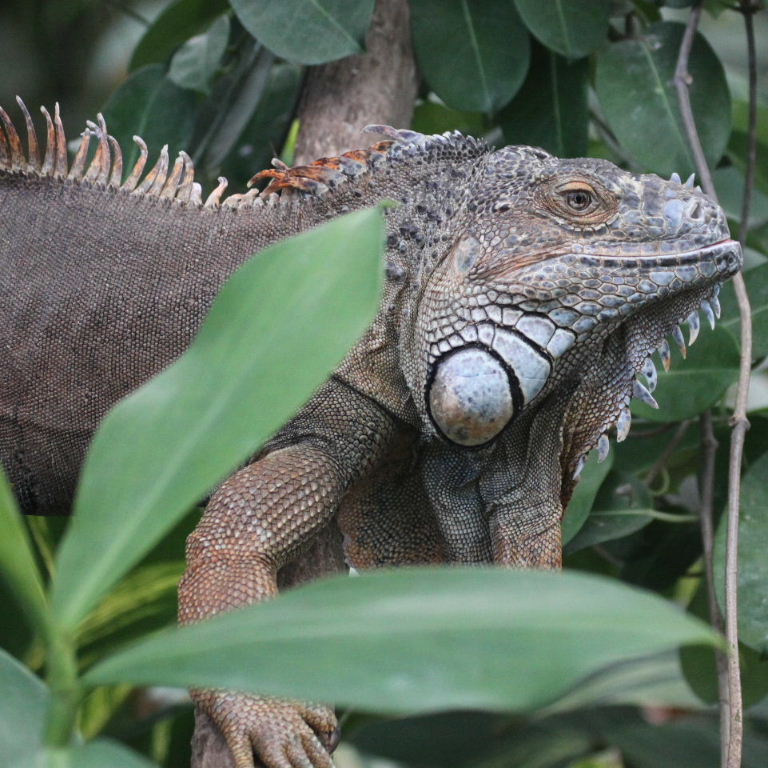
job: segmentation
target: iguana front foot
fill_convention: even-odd
[[[329,754],[336,748],[339,737],[338,723],[332,709],[318,704],[224,692],[198,691],[193,694],[194,701],[213,721],[221,731],[234,759],[235,768],[320,768],[334,768]]]

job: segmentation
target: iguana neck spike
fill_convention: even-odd
[[[16,100],[23,114],[25,122],[27,134],[28,156],[30,168],[39,172],[41,169],[41,164],[38,141],[34,126],[30,114],[21,98],[17,95]]]

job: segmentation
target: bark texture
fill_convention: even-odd
[[[301,124],[296,156],[298,164],[372,143],[375,139],[360,133],[366,125],[380,123],[401,127],[410,126],[417,87],[416,70],[411,43],[408,0],[378,0],[367,42],[367,52],[311,69],[308,74],[298,113]],[[298,560],[282,569],[279,575],[280,589],[286,589],[328,574],[345,570],[340,531],[334,520]],[[204,713],[196,711],[191,768],[233,768],[234,765],[221,733]]]

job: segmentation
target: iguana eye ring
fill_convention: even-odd
[[[565,193],[564,196],[567,203],[570,207],[576,211],[580,212],[588,208],[592,203],[593,199],[591,194],[584,190],[573,190]]]

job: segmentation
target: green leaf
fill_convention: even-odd
[[[132,768],[158,768],[155,763],[148,760],[141,755],[113,740],[104,738],[100,738],[72,749],[71,765],[75,768]]]
[[[84,676],[88,684],[118,682],[235,689],[319,700],[335,700],[338,704],[389,712],[439,710],[458,707],[532,709],[552,701],[587,675],[618,661],[673,648],[683,643],[714,643],[715,634],[701,622],[682,614],[669,602],[610,580],[582,574],[458,567],[450,569],[404,569],[324,580],[283,594],[277,599],[195,625],[160,633],[102,662]]]
[[[509,102],[521,86],[529,67],[530,44],[527,32],[510,0],[489,0],[479,3],[462,0],[446,3],[441,0],[413,0],[411,4],[413,38],[416,53],[422,73],[432,89],[449,106],[458,110],[492,112],[499,109]]]
[[[716,188],[719,202],[729,219],[740,222],[745,182],[744,173],[738,168],[733,165],[713,170],[713,178]],[[748,228],[750,229],[762,226],[768,222],[768,196],[759,189],[755,188],[752,193]]]
[[[421,133],[430,134],[442,133],[453,130],[458,130],[466,135],[481,136],[486,132],[486,120],[483,112],[464,112],[453,109],[435,101],[428,100],[416,105],[411,128]]]
[[[605,43],[611,9],[611,0],[581,0],[576,3],[565,0],[514,0],[517,8],[527,27],[538,40],[552,50],[568,58],[574,59],[586,56],[596,50]]]
[[[573,539],[581,528],[589,515],[595,498],[613,463],[613,453],[610,453],[605,462],[599,463],[597,450],[593,450],[590,454],[581,474],[578,483],[562,520],[562,540],[564,545]]]
[[[743,274],[750,302],[753,336],[753,359],[760,359],[768,355],[768,263],[757,267]],[[733,285],[729,283],[723,288],[721,300],[723,318],[720,325],[731,334],[736,343],[740,337],[740,323],[738,306]]]
[[[50,612],[43,585],[33,553],[28,533],[2,468],[0,468],[0,545],[0,572],[27,615],[41,633],[46,634],[50,627]]]
[[[281,0],[277,3],[270,0],[230,0],[230,4],[246,30],[275,54],[292,62],[304,64],[319,64],[362,52],[374,5],[374,0]]]
[[[695,164],[680,113],[673,78],[684,26],[674,22],[661,22],[650,27],[642,37],[615,43],[597,55],[596,90],[606,119],[619,141],[642,169],[665,175],[677,172],[685,176],[695,171]],[[730,96],[721,62],[703,37],[697,33],[691,52],[688,69],[692,77],[690,91],[692,108],[698,132],[710,167],[714,167],[726,148],[730,132],[731,119]]]
[[[653,409],[637,400],[633,400],[631,406],[633,414],[657,422],[677,421],[694,418],[720,400],[729,386],[738,378],[739,352],[732,335],[720,327],[712,331],[703,328],[700,336],[694,345],[688,348],[687,359],[683,360],[673,343],[673,360],[671,370],[666,373],[660,370],[658,388],[653,394],[659,405],[659,410]]]
[[[126,169],[130,169],[139,157],[139,149],[133,141],[134,134],[140,136],[150,148],[156,149],[168,143],[171,159],[179,150],[188,149],[194,123],[196,98],[193,92],[179,87],[166,77],[162,65],[150,65],[133,73],[109,99],[104,107],[103,112],[110,132],[121,144]]]
[[[176,0],[165,8],[143,36],[134,50],[129,67],[131,72],[152,63],[165,63],[175,50],[190,37],[199,33],[217,16],[227,9],[226,0]]]
[[[55,613],[63,624],[73,630],[100,598],[188,510],[292,416],[333,369],[374,316],[381,279],[379,257],[383,235],[380,211],[367,208],[267,248],[238,270],[221,291],[193,344],[177,362],[117,405],[105,418],[91,445],[79,485],[73,521],[60,548],[53,600]]]
[[[207,93],[210,91],[210,84],[220,64],[221,59],[226,49],[229,36],[230,25],[228,15],[221,15],[205,33],[192,37],[174,54],[169,67],[168,77],[178,86]]]
[[[764,655],[768,653],[768,612],[766,608],[766,597],[768,589],[768,500],[765,495],[768,484],[768,453],[765,453],[749,467],[742,480],[739,532],[739,635],[742,642]],[[724,607],[724,594],[727,515],[723,513],[716,535],[714,558],[715,577],[719,604]]]
[[[0,736],[0,752],[4,765],[14,768],[37,768],[42,742],[44,724],[49,704],[50,694],[44,683],[15,659],[0,649]]]
[[[588,88],[589,66],[587,60],[571,62],[538,46],[534,50],[531,67],[524,83],[518,94],[499,116],[506,143],[539,146],[559,157],[580,157],[587,154],[589,113],[588,108]]]

